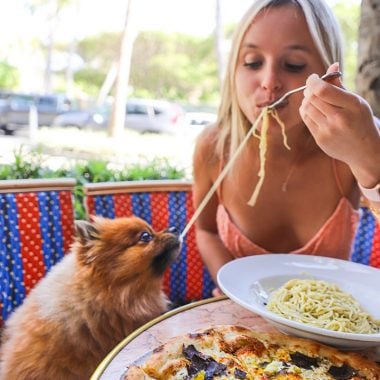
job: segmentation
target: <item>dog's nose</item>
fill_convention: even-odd
[[[167,231],[167,232],[177,235],[179,235],[179,232],[177,228],[173,226],[172,226],[168,228]]]

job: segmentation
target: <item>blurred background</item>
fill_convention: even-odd
[[[195,139],[201,130],[215,120],[220,88],[232,35],[237,22],[253,1],[251,0],[3,0],[0,28],[0,164],[6,164],[37,151],[45,165],[55,166],[64,165],[73,160],[101,160],[115,164],[165,159],[182,170],[191,178],[191,157]],[[380,83],[379,40],[380,33],[379,12],[371,0],[327,0],[340,22],[344,36],[345,56],[344,81],[347,87],[360,93],[367,98],[378,115]]]

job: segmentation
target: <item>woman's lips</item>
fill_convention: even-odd
[[[289,104],[289,100],[287,98],[285,99],[280,103],[278,104],[273,108],[278,109],[283,108]]]
[[[278,98],[274,100],[268,101],[257,102],[255,107],[254,108],[253,113],[254,111],[254,118],[256,119],[262,113],[263,109],[269,106],[275,102],[279,97]],[[279,110],[287,106],[289,103],[288,99],[285,99],[284,101],[279,104],[274,108],[277,110]]]
[[[265,102],[258,104],[257,105],[258,108],[262,109],[269,106],[275,102],[277,100],[274,100],[270,102]],[[285,99],[275,107],[277,109],[282,108],[288,105],[289,104],[289,100],[287,98]]]

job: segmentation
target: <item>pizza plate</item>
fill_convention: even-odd
[[[370,347],[380,346],[380,333],[370,334],[349,333],[334,331],[286,319],[266,309],[265,304],[270,293],[291,279],[308,279],[323,280],[338,285],[340,289],[352,295],[361,305],[364,309],[376,319],[380,319],[380,299],[379,295],[380,283],[380,270],[369,266],[338,259],[317,256],[292,254],[266,254],[235,259],[227,263],[218,271],[217,279],[220,289],[232,300],[249,310],[261,316],[278,329],[284,333],[314,340],[343,349],[362,349]]]

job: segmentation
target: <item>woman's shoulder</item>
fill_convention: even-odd
[[[212,156],[216,154],[216,146],[218,142],[220,135],[220,130],[217,124],[213,123],[204,128],[202,132],[198,136],[196,141],[195,150],[204,153],[208,153],[208,155]]]
[[[195,148],[195,156],[200,157],[207,160],[208,162],[213,161],[218,158],[216,146],[218,144],[218,140],[220,135],[220,130],[217,124],[213,123],[206,127],[202,131],[197,138]]]
[[[207,144],[208,143],[215,143],[215,141],[217,141],[220,134],[220,129],[217,123],[212,123],[205,127],[199,135],[198,137],[198,141],[202,141]]]

